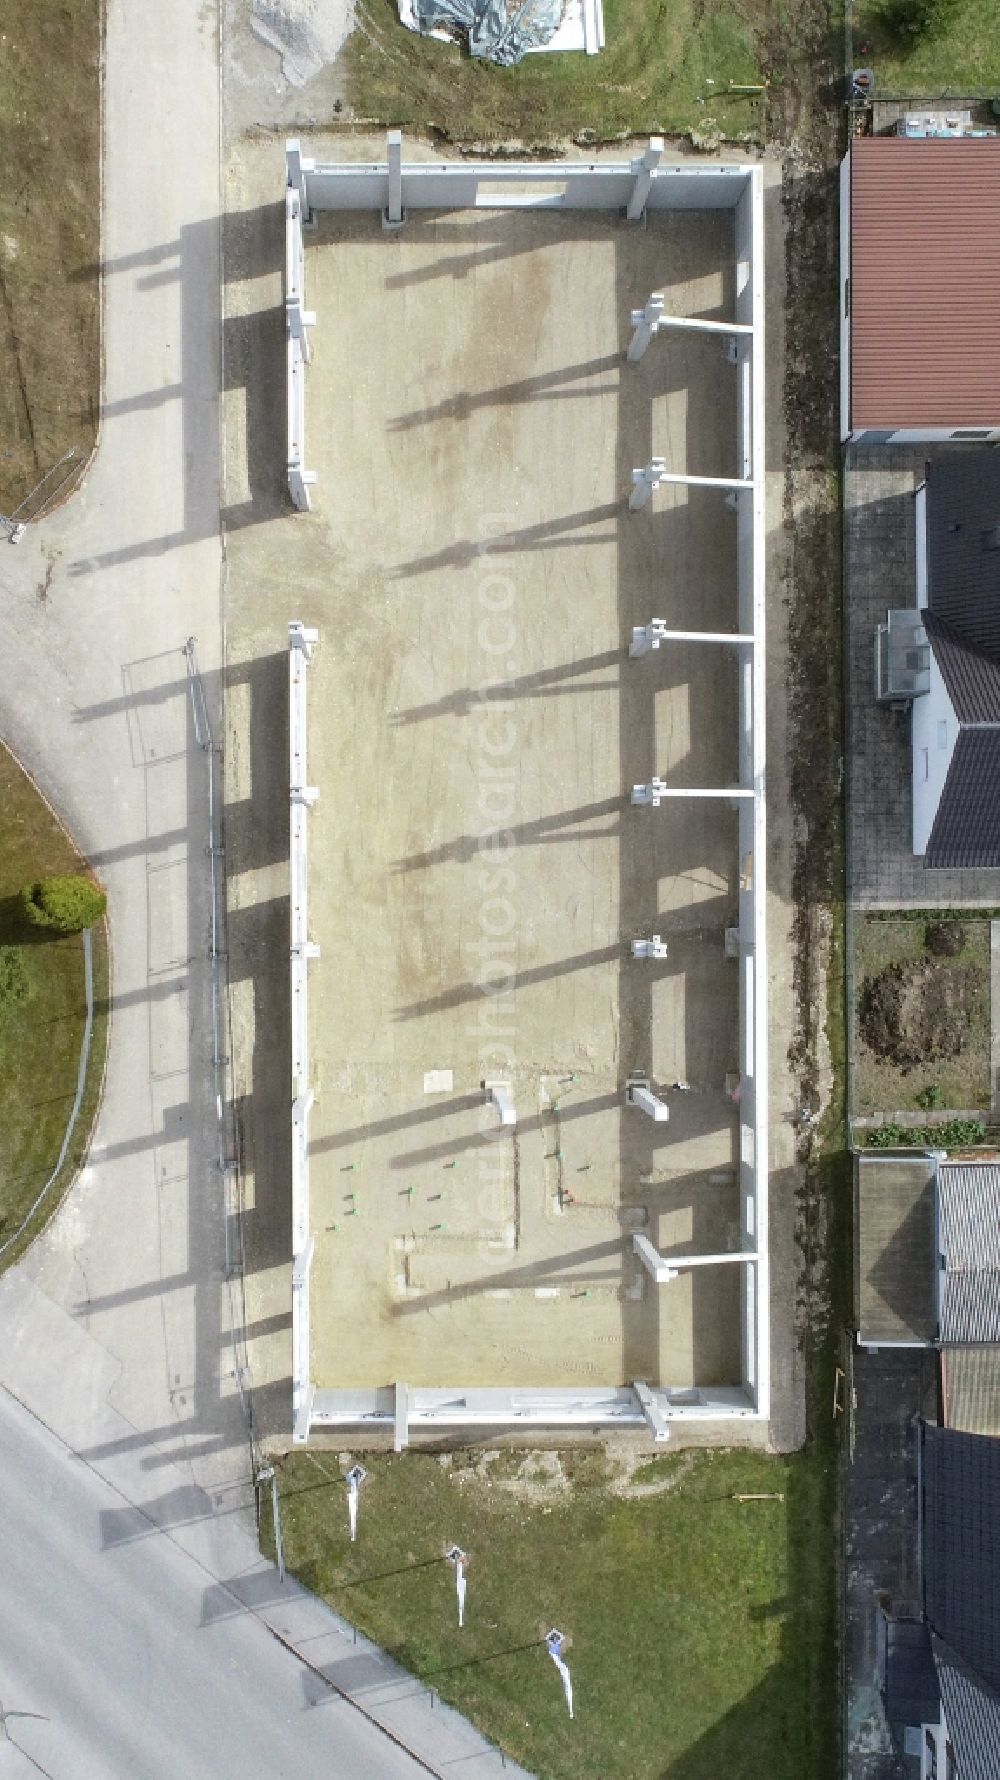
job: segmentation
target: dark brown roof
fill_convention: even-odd
[[[973,727],[961,725],[924,856],[924,866],[933,869],[1000,868],[1000,725]]]
[[[889,136],[855,139],[851,149],[851,427],[996,427],[1000,419],[1000,138],[913,141]]]
[[[926,495],[928,603],[935,616],[953,628],[972,647],[1000,659],[1000,448],[950,447],[926,465]]]
[[[949,624],[942,622],[932,610],[922,614],[927,637],[931,644],[959,725],[990,725],[1000,723],[1000,662],[971,643]]]

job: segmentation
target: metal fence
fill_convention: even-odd
[[[243,1170],[241,1164],[239,1126],[235,1111],[231,1005],[226,927],[227,923],[221,830],[221,773],[222,745],[214,736],[203,680],[198,667],[195,637],[189,637],[184,646],[194,739],[205,760],[204,851],[208,861],[210,884],[210,915],[209,956],[211,971],[212,1063],[216,1121],[216,1165],[222,1182],[225,1256],[225,1280],[228,1299],[233,1368],[256,1468],[256,1449],[246,1329]]]

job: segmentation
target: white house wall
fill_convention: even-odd
[[[916,608],[921,611],[926,609],[928,602],[927,500],[927,482],[922,482],[915,491],[914,499],[915,549],[916,579]]]
[[[912,784],[913,803],[912,840],[914,854],[919,857],[925,854],[959,731],[955,713],[932,649],[931,653],[929,690],[914,699],[912,711]]]

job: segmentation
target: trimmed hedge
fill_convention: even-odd
[[[50,877],[32,882],[23,888],[19,897],[21,913],[28,924],[57,933],[67,934],[79,932],[94,925],[106,910],[106,893],[90,878],[80,875]]]
[[[887,1123],[868,1131],[866,1148],[894,1148],[907,1147],[952,1149],[981,1144],[985,1138],[985,1127],[981,1121],[956,1119],[935,1126],[917,1127],[905,1127],[895,1123]]]

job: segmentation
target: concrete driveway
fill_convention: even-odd
[[[219,59],[217,10],[196,0],[109,0],[106,39],[103,272],[105,375],[100,446],[81,492],[13,547],[0,543],[0,731],[63,817],[107,885],[111,920],[113,997],[106,1088],[90,1159],[70,1195],[23,1262],[0,1280],[0,1468],[6,1488],[0,1614],[0,1776],[43,1771],[56,1780],[173,1775],[403,1776],[459,1761],[469,1779],[499,1770],[498,1752],[320,1604],[259,1557],[253,1528],[249,1443],[234,1370],[233,1323],[241,1319],[225,1278],[224,1210],[213,1081],[206,757],[193,732],[184,641],[195,635],[210,719],[221,736],[220,267]]]
[[[197,1485],[231,1491],[247,1483],[249,1454],[227,1346],[220,1175],[212,1166],[215,1110],[211,1082],[205,757],[193,740],[182,644],[195,633],[211,707],[217,707],[220,650],[218,53],[214,10],[187,0],[110,0],[107,19],[103,270],[105,379],[100,446],[81,493],[15,547],[0,545],[6,644],[0,662],[0,727],[95,865],[110,893],[114,1003],[106,1091],[90,1164],[62,1210],[20,1268],[0,1282],[1,1378],[71,1445],[95,1439],[108,1406],[125,1421],[151,1469],[180,1460]]]
[[[186,1534],[200,1513],[196,1489],[176,1493],[172,1528],[163,1528],[133,1506],[0,1390],[0,1451],[3,1455],[5,1537],[0,1576],[0,1621],[5,1629],[0,1658],[0,1775],[5,1780],[38,1773],[77,1780],[174,1780],[211,1775],[214,1780],[341,1775],[355,1780],[406,1780],[427,1770],[297,1662],[233,1589],[216,1584]]]

